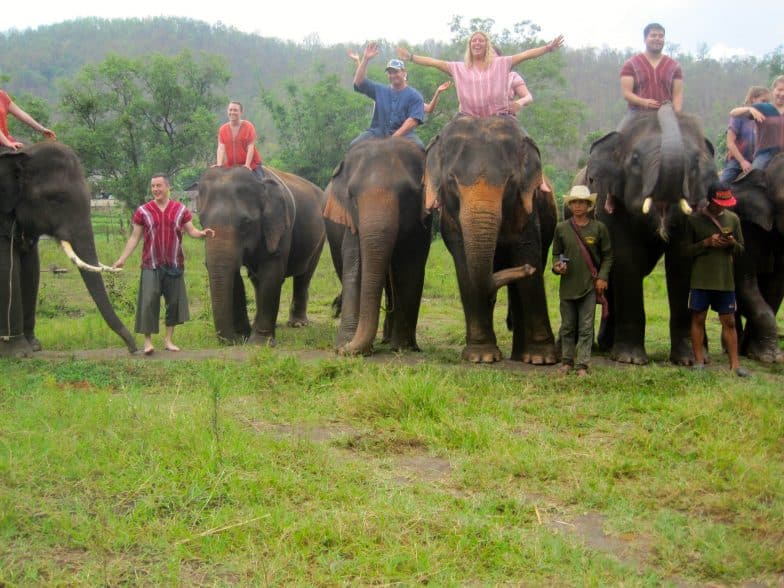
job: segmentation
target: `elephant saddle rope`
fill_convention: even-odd
[[[592,279],[593,277],[594,285],[598,277],[598,270],[591,254],[573,218],[571,218],[569,224],[575,233],[581,253],[589,269]],[[609,305],[604,293],[596,292],[596,303],[602,306],[601,315],[601,319],[606,319],[609,315]]]

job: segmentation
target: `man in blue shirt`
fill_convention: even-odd
[[[391,136],[399,136],[411,140],[424,149],[424,145],[415,133],[415,129],[424,119],[424,101],[422,95],[416,90],[408,85],[405,64],[402,60],[392,59],[387,63],[386,71],[390,85],[384,85],[367,79],[367,66],[369,61],[378,54],[378,44],[372,41],[366,47],[362,58],[359,63],[353,80],[354,90],[367,96],[374,100],[375,104],[371,126],[352,141],[351,146],[362,140],[373,137],[380,138]]]

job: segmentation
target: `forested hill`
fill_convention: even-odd
[[[71,78],[87,63],[99,63],[110,53],[133,57],[157,53],[173,56],[187,49],[197,55],[201,52],[223,56],[232,75],[225,94],[246,101],[253,106],[254,118],[262,128],[271,126],[271,118],[261,114],[260,87],[279,93],[290,79],[302,88],[314,84],[324,73],[336,73],[348,88],[353,70],[344,46],[322,46],[316,38],[299,44],[242,32],[220,24],[212,26],[189,18],[158,18],[110,20],[88,18],[22,31],[0,33],[0,78],[5,88],[14,95],[30,93],[48,101],[56,119],[60,79]],[[621,65],[631,52],[567,48],[561,52],[557,82],[550,87],[539,82],[533,62],[524,63],[519,70],[532,82],[531,90],[540,103],[561,96],[584,104],[579,124],[579,140],[548,155],[564,168],[572,168],[586,149],[586,138],[614,128],[626,107],[620,98],[618,76]],[[753,84],[767,84],[774,72],[775,58],[781,56],[781,50],[775,55],[718,62],[703,56],[682,55],[671,48],[684,67],[687,110],[702,116],[709,139],[721,143],[729,109],[742,101],[748,87]],[[461,48],[455,43],[429,43],[422,50],[426,54],[453,59],[459,58]],[[384,57],[392,56],[392,42],[382,44]],[[522,123],[535,116],[525,111],[520,116]],[[541,132],[541,126],[531,121],[534,130]]]

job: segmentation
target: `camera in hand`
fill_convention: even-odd
[[[559,254],[559,256],[558,261],[564,264],[568,264],[570,260],[570,259],[563,254]]]

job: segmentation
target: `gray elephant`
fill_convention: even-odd
[[[552,193],[538,191],[542,178],[540,154],[535,144],[511,117],[494,117],[488,118],[458,117],[447,124],[436,139],[428,146],[425,183],[428,205],[435,200],[440,203],[441,231],[455,264],[466,323],[466,345],[462,353],[463,359],[474,362],[494,362],[501,358],[493,327],[493,312],[498,288],[508,285],[510,307],[508,317],[513,333],[512,359],[538,364],[556,363],[558,356],[547,310],[543,274],[546,252],[549,247],[557,215]]]
[[[0,355],[23,356],[40,349],[40,343],[35,335],[35,314],[38,295],[40,266],[37,243],[40,235],[48,235],[58,240],[68,256],[78,267],[85,285],[105,321],[123,340],[131,354],[137,349],[132,335],[117,316],[110,302],[100,272],[109,269],[99,263],[93,235],[90,213],[90,195],[80,163],[71,149],[60,143],[42,142],[19,151],[0,153],[0,309]]]
[[[325,239],[323,216],[324,195],[321,189],[301,177],[265,167],[265,178],[262,182],[244,167],[222,168],[215,167],[208,170],[199,181],[199,210],[202,223],[215,229],[215,237],[205,242],[206,258],[215,328],[220,341],[234,343],[244,342],[273,345],[283,280],[293,275],[293,294],[289,314],[289,326],[302,326],[308,323],[307,306],[310,281],[317,267]],[[257,310],[252,327],[248,320],[246,294],[240,272],[242,265],[246,267],[255,292]]]
[[[425,267],[431,240],[431,216],[423,214],[422,180],[424,168],[424,152],[410,140],[394,137],[361,141],[350,149],[344,160],[336,169],[326,190],[328,199],[325,214],[328,224],[328,234],[335,264],[343,286],[340,328],[336,340],[337,351],[344,354],[367,354],[371,352],[378,327],[382,289],[386,289],[387,299],[384,338],[394,350],[417,350],[416,328],[424,281]]]
[[[737,201],[735,212],[740,216],[745,243],[745,251],[736,260],[735,274],[739,313],[746,321],[744,330],[740,333],[740,352],[762,362],[784,362],[784,352],[779,348],[776,317],[784,295],[784,153],[774,158],[764,171],[755,169],[732,185]]]
[[[644,345],[645,317],[643,294],[643,278],[649,274],[664,254],[670,315],[670,358],[673,363],[687,365],[694,361],[688,332],[692,313],[687,308],[692,259],[684,252],[688,230],[687,214],[705,202],[708,187],[717,177],[713,157],[713,148],[705,139],[700,121],[696,117],[676,113],[668,102],[657,111],[637,114],[620,132],[611,132],[591,145],[585,180],[593,193],[598,192],[597,217],[609,228],[614,254],[614,262],[607,296],[610,306],[609,318],[600,326],[599,347],[610,351],[611,358],[624,363],[645,364],[648,360]]]

